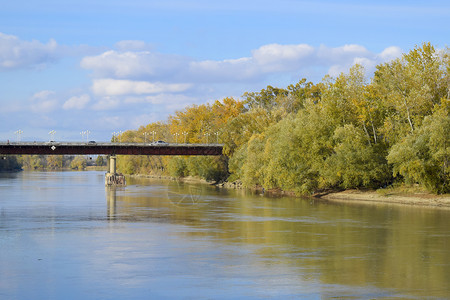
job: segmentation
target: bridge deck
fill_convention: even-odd
[[[90,142],[5,142],[0,142],[0,155],[20,155],[24,154],[39,155],[222,155],[223,144],[160,144],[156,145],[145,143],[120,143],[100,142],[98,143]]]

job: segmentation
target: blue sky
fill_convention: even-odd
[[[376,64],[388,61],[424,42],[430,42],[438,48],[447,47],[450,34],[450,1],[305,1],[289,0],[267,1],[232,0],[224,1],[189,0],[67,1],[46,0],[40,1],[0,1],[0,140],[17,140],[16,130],[22,130],[21,140],[48,140],[50,131],[55,130],[54,140],[81,140],[81,131],[90,130],[90,139],[109,141],[113,132],[135,129],[151,122],[165,120],[168,115],[189,105],[209,102],[229,96],[239,98],[244,92],[257,91],[269,85],[284,87],[305,78],[318,83],[326,74],[334,76],[347,71],[352,64],[359,63],[365,66],[370,77]]]

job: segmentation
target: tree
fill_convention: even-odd
[[[391,172],[386,160],[386,149],[380,144],[376,145],[368,142],[365,133],[351,124],[347,124],[335,130],[333,138],[335,145],[333,149],[333,153],[326,159],[324,168],[320,171],[323,177],[331,187],[337,187],[346,189],[351,188],[376,188],[387,184],[391,179]]]
[[[80,171],[85,169],[87,165],[87,162],[85,157],[81,156],[76,156],[72,161],[70,165],[71,169],[76,169]]]
[[[263,89],[259,92],[247,92],[243,95],[246,108],[249,110],[257,108],[261,108],[269,111],[273,109],[277,104],[277,97],[287,96],[289,92],[285,89],[275,88],[269,85],[266,89]]]
[[[253,134],[263,133],[270,125],[275,123],[282,119],[286,115],[283,110],[276,110],[268,111],[260,107],[256,107],[238,115],[234,118],[230,118],[224,126],[223,133],[221,137],[224,145],[223,153],[230,157],[236,150],[249,141]]]
[[[247,156],[243,163],[242,168],[242,181],[245,186],[249,187],[262,184],[264,181],[264,173],[265,169],[264,152],[265,138],[264,134],[254,134],[250,139],[247,145]]]
[[[445,96],[448,89],[448,83],[444,82],[448,71],[442,68],[444,60],[445,53],[438,53],[433,46],[428,43],[424,43],[421,47],[417,47],[402,57],[390,62],[377,66],[373,82],[387,108],[388,116],[385,121],[383,133],[389,138],[392,144],[398,141],[404,136],[412,132],[421,125],[423,118],[432,113],[433,106],[439,103],[440,99]]]
[[[423,125],[415,132],[406,137],[400,142],[393,146],[389,153],[388,158],[389,163],[393,164],[394,175],[403,177],[407,183],[418,183],[424,186],[431,191],[438,193],[446,193],[450,192],[450,127],[449,104],[448,100],[443,100],[443,104],[434,112],[432,116],[427,116],[424,120]]]
[[[264,160],[266,164],[264,168],[264,178],[263,185],[267,188],[279,188],[286,190],[295,191],[301,194],[310,193],[312,186],[316,186],[316,175],[312,169],[309,158],[306,152],[307,145],[303,143],[301,136],[304,132],[300,132],[298,127],[302,122],[295,116],[289,116],[272,126],[267,131],[267,138],[264,151]]]
[[[321,100],[322,88],[322,84],[315,85],[311,82],[307,82],[306,78],[302,78],[298,83],[289,85],[287,88],[287,93],[282,93],[278,95],[275,99],[277,107],[281,107],[288,113],[297,113],[300,109],[304,108],[305,102],[307,100],[311,100],[316,103]]]
[[[189,174],[186,160],[182,157],[175,157],[170,160],[169,161],[168,166],[168,170],[170,175],[176,177],[185,177]]]
[[[189,175],[199,177],[209,181],[213,181],[218,182],[223,181],[229,176],[228,169],[228,159],[223,156],[203,157],[197,157],[189,157],[186,162]]]
[[[105,166],[107,163],[103,156],[102,155],[98,155],[96,161],[96,165],[99,166]]]
[[[171,135],[178,135],[178,141],[186,141],[189,143],[203,143],[221,140],[225,132],[224,127],[228,120],[237,116],[243,112],[244,108],[243,102],[234,99],[229,97],[230,98],[225,98],[221,101],[215,101],[213,105],[206,104],[200,105],[193,105],[181,111],[177,111],[174,116],[169,116],[169,124]]]
[[[230,159],[230,171],[234,173],[233,178],[237,177],[242,180],[245,186],[260,184],[267,188],[279,188],[296,192],[300,194],[312,193],[320,184],[320,171],[323,167],[323,163],[330,154],[332,149],[331,142],[331,137],[334,126],[332,122],[325,118],[320,107],[311,100],[305,103],[305,108],[299,111],[297,115],[288,115],[277,123],[273,123],[260,133],[253,134],[248,143],[240,147]]]
[[[46,165],[46,161],[45,156],[41,155],[23,155],[19,157],[19,161],[21,165],[22,165],[24,169],[33,170],[37,170],[44,169]]]
[[[63,161],[64,163],[63,156],[61,155],[50,155],[46,157],[46,165],[47,169],[53,170],[62,169],[63,167]]]

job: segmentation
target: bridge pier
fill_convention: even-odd
[[[110,157],[109,155],[109,173],[115,174],[116,172],[116,157],[115,155],[111,155]]]
[[[122,186],[126,185],[125,175],[117,173],[116,168],[116,156],[114,155],[110,155],[108,161],[108,168],[109,172],[105,174],[105,186]]]

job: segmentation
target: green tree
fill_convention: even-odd
[[[21,165],[22,165],[24,169],[33,170],[37,170],[44,169],[46,164],[46,160],[44,156],[42,155],[23,155],[19,157],[19,161]]]
[[[386,150],[381,144],[375,145],[368,142],[365,133],[350,123],[336,129],[333,138],[335,145],[333,149],[333,153],[326,159],[325,165],[321,172],[323,177],[331,187],[337,187],[346,189],[351,188],[376,188],[385,185],[390,182],[392,173],[386,161]]]
[[[314,192],[318,188],[322,188],[324,180],[320,176],[320,172],[324,167],[324,163],[326,159],[333,152],[332,136],[336,126],[335,121],[331,118],[327,118],[327,114],[320,105],[316,104],[312,101],[309,101],[303,110],[299,111],[294,120],[293,132],[291,136],[287,136],[283,139],[283,143],[291,143],[288,147],[289,153],[283,154],[283,151],[275,151],[281,156],[280,161],[284,159],[288,159],[285,164],[295,177],[295,182],[291,185],[287,185],[282,182],[280,187],[287,190],[293,190],[300,194],[305,194]]]
[[[247,145],[247,156],[244,161],[242,167],[242,181],[245,186],[250,187],[254,185],[258,185],[263,184],[264,180],[265,163],[264,154],[265,138],[264,134],[254,134],[250,139]]]
[[[307,82],[306,78],[302,78],[298,83],[289,85],[287,88],[287,92],[279,93],[275,99],[276,103],[276,107],[282,108],[288,113],[297,113],[300,109],[304,108],[305,102],[307,100],[311,100],[316,103],[321,100],[322,88],[322,84],[315,85],[311,82]]]
[[[266,89],[263,89],[259,92],[246,92],[243,96],[245,105],[248,110],[257,108],[261,108],[269,111],[273,109],[277,104],[277,98],[286,96],[290,93],[287,90],[273,87],[269,85]]]
[[[297,115],[288,115],[277,123],[274,123],[262,133],[253,135],[248,143],[240,148],[230,159],[230,170],[233,174],[233,178],[239,177],[246,186],[260,184],[267,188],[279,188],[294,191],[300,194],[310,193],[320,186],[320,172],[325,160],[330,154],[332,150],[331,138],[334,126],[332,122],[325,118],[320,107],[311,100],[306,102],[305,108],[299,111]]]
[[[224,146],[223,153],[228,156],[231,157],[236,150],[248,142],[253,135],[264,132],[269,126],[281,120],[286,115],[283,109],[268,111],[262,108],[258,107],[240,114],[233,118],[230,118],[224,126],[222,138]]]
[[[267,139],[264,150],[264,154],[266,165],[264,168],[264,180],[263,185],[267,188],[280,188],[284,190],[296,191],[303,194],[311,192],[310,187],[316,186],[316,174],[312,171],[310,162],[306,157],[305,152],[306,148],[300,139],[302,134],[299,130],[298,126],[301,121],[294,116],[289,116],[267,130]]]
[[[50,155],[46,157],[46,168],[51,170],[55,170],[62,169],[63,167],[63,156],[61,155]]]
[[[433,115],[425,118],[423,124],[418,130],[404,138],[402,141],[393,146],[389,153],[388,158],[389,163],[393,164],[394,175],[403,177],[407,183],[418,183],[424,186],[431,191],[438,193],[446,193],[450,192],[450,169],[449,165],[450,157],[450,119],[448,105],[448,100],[443,100],[446,104],[437,109]]]
[[[188,170],[189,175],[199,177],[209,181],[213,181],[218,182],[225,180],[228,176],[228,159],[223,156],[215,156],[211,157],[205,156],[197,156],[189,157],[186,162]]]
[[[437,52],[433,46],[428,43],[424,43],[421,47],[417,47],[402,57],[393,61],[377,66],[373,82],[387,108],[388,116],[385,120],[383,132],[385,136],[389,138],[392,144],[400,140],[409,133],[411,133],[420,126],[424,117],[431,114],[434,105],[439,103],[440,99],[446,95],[448,91],[448,82],[445,82],[448,77],[448,69],[443,68],[444,59],[446,54]]]
[[[186,161],[187,160],[182,157],[175,157],[170,160],[169,161],[168,166],[168,170],[170,175],[176,177],[186,177],[189,173]]]
[[[102,155],[98,155],[96,159],[96,165],[99,166],[105,166],[107,162],[106,161],[106,160]]]
[[[85,157],[81,156],[76,156],[72,161],[70,165],[71,170],[72,169],[76,169],[80,171],[85,169],[87,165],[87,162]]]

